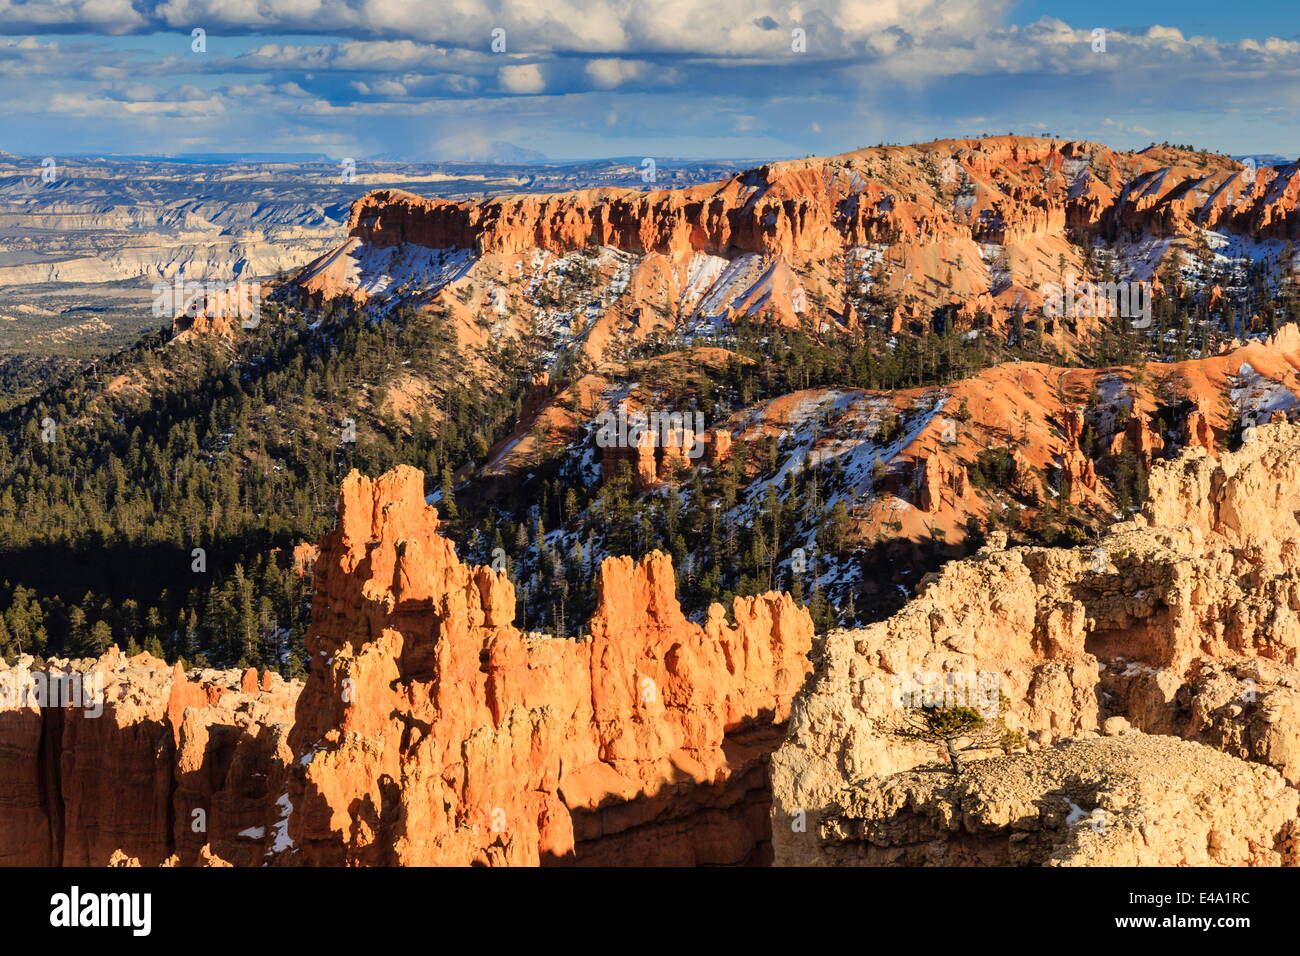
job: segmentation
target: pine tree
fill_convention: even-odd
[[[456,520],[459,515],[454,495],[454,483],[452,471],[449,465],[444,465],[441,476],[441,485],[440,508],[441,516],[447,520],[452,521]]]
[[[93,656],[100,656],[107,652],[109,648],[113,643],[113,636],[111,626],[103,619],[96,621],[91,630],[90,647]]]

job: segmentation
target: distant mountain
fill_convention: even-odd
[[[544,153],[503,141],[494,141],[487,150],[481,152],[477,155],[468,155],[464,157],[467,161],[512,164],[545,162],[548,158]]]
[[[395,187],[450,199],[523,192],[548,193],[595,187],[635,188],[641,184],[641,168],[635,163],[427,163],[358,161],[350,176],[343,163],[310,153],[299,163],[286,153],[261,163],[251,154],[197,154],[149,159],[56,157],[55,176],[47,182],[40,157],[0,155],[0,354],[101,354],[123,347],[160,321],[151,311],[152,283],[159,280],[231,281],[235,276],[268,276],[303,265],[344,240],[349,207],[358,197],[380,187]],[[738,171],[738,164],[698,162],[678,168],[663,163],[657,172],[660,185],[685,185],[722,180]],[[33,242],[33,228],[61,232],[60,242]],[[94,309],[95,321],[90,323],[80,308]]]

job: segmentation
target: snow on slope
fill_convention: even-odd
[[[391,247],[379,248],[369,244],[362,244],[349,254],[350,264],[349,282],[369,295],[403,295],[414,292],[433,292],[465,275],[478,257],[469,249],[436,249],[409,243],[403,243]]]
[[[1237,373],[1232,379],[1233,387],[1229,393],[1239,420],[1245,425],[1267,423],[1275,411],[1288,412],[1300,403],[1294,394],[1282,384],[1263,376],[1248,363],[1242,363]]]

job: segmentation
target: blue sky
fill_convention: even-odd
[[[394,0],[0,0],[0,149],[27,154],[206,152],[304,152],[362,158],[385,152],[430,159],[476,157],[501,140],[560,158],[627,156],[755,158],[833,153],[873,144],[995,133],[1054,134],[1136,148],[1161,139],[1234,153],[1300,153],[1300,17],[1282,0],[1246,4],[1051,0],[467,0],[419,4]],[[192,30],[205,30],[206,51],[192,51]]]

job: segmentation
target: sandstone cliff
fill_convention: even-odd
[[[1152,466],[1145,510],[1084,549],[986,547],[976,558],[948,564],[899,615],[860,631],[835,631],[818,640],[810,673],[811,621],[786,595],[770,594],[713,607],[703,627],[682,616],[668,558],[608,559],[601,570],[599,607],[579,641],[518,632],[512,586],[504,573],[460,563],[423,496],[423,475],[405,466],[372,481],[353,473],[340,494],[339,526],[324,539],[316,566],[311,675],[303,689],[254,672],[179,672],[147,656],[49,664],[55,670],[103,675],[103,715],[8,698],[0,714],[0,862],[12,864],[494,864],[702,864],[888,862],[1251,864],[1294,862],[1295,787],[1300,781],[1300,570],[1300,427],[1259,425],[1239,451],[1212,456],[1200,448]],[[923,674],[996,674],[1008,725],[1027,734],[1027,753],[975,764],[961,781],[918,770],[936,754],[888,732],[898,680]],[[1068,796],[1074,806],[1119,814],[1104,840],[1080,832],[1053,801]],[[1188,768],[1162,799],[1147,779],[1174,765]],[[32,660],[2,672],[6,682],[23,687]],[[1138,732],[1109,741],[1080,740],[1131,726]]]
[[[704,627],[686,620],[675,598],[676,578],[666,555],[606,560],[601,570],[599,606],[580,641],[521,634],[514,626],[514,589],[504,573],[459,563],[451,543],[437,534],[438,514],[424,502],[422,473],[404,466],[374,481],[352,474],[343,485],[338,528],[324,539],[316,566],[311,675],[304,686],[248,671],[185,673],[145,654],[126,660],[115,650],[99,660],[35,662],[28,658],[0,672],[6,690],[0,715],[0,865],[494,864],[754,864],[770,860],[766,759],[781,737],[792,697],[806,675],[813,628],[807,613],[783,593],[736,600],[730,615],[715,604]],[[79,674],[101,683],[102,709],[52,706],[33,692],[32,670]]]
[[[103,866],[117,853],[156,866],[173,856],[182,864],[195,864],[206,850],[242,865],[258,865],[273,841],[260,826],[285,774],[289,722],[299,686],[268,673],[197,671],[190,676],[147,654],[125,659],[115,648],[99,660],[49,661],[42,666],[26,657],[9,669],[0,661],[0,685],[4,690],[0,722],[0,865]],[[77,676],[95,694],[64,695],[61,706],[45,690],[49,673]]]
[[[1294,721],[1300,645],[1300,522],[1300,430],[1290,424],[1260,426],[1241,450],[1215,458],[1200,449],[1152,466],[1149,503],[1135,520],[1115,525],[1095,546],[1068,549],[986,547],[976,558],[948,564],[898,615],[860,631],[832,631],[819,644],[814,675],[794,702],[788,738],[773,757],[774,839],[777,863],[829,863],[818,837],[821,816],[849,785],[907,771],[935,759],[933,749],[889,733],[899,683],[926,674],[993,674],[1007,698],[1006,725],[1026,734],[1033,753],[1065,737],[1094,732],[1108,717],[1124,717],[1141,731],[1181,736],[1275,769],[1293,786],[1300,781],[1300,726]],[[791,820],[803,817],[807,826],[792,829]]]
[[[718,183],[646,191],[609,189],[450,202],[390,189],[370,193],[353,204],[347,243],[304,268],[294,287],[312,302],[345,299],[386,310],[394,300],[437,309],[453,317],[463,344],[475,349],[505,331],[535,323],[555,344],[576,347],[597,361],[656,333],[709,331],[744,316],[765,316],[789,326],[851,329],[868,312],[890,332],[927,330],[938,312],[957,328],[973,328],[980,312],[1001,328],[1014,312],[1033,316],[1043,334],[1066,346],[1098,329],[1100,316],[1040,317],[1045,283],[1062,283],[1067,272],[1092,280],[1078,239],[1113,244],[1120,278],[1149,281],[1162,255],[1189,254],[1207,231],[1259,239],[1295,239],[1300,233],[1298,166],[1249,170],[1229,158],[1176,150],[1115,151],[1102,144],[1008,136],[866,149],[837,156],[770,163]],[[1138,236],[1163,241],[1150,261],[1131,259],[1119,240]],[[1210,272],[1193,280],[1209,286]]]
[[[437,534],[437,512],[425,504],[421,472],[401,466],[375,481],[353,473],[342,486],[339,525],[322,543],[308,647],[314,661],[290,739],[295,761],[289,789],[288,834],[294,846],[283,862],[382,865],[590,863],[729,864],[761,862],[768,855],[765,761],[807,671],[812,622],[785,594],[736,600],[731,624],[716,604],[703,628],[684,618],[675,598],[675,577],[666,556],[608,559],[602,565],[598,607],[580,641],[522,634],[516,629],[513,587],[504,573],[459,563],[451,543]]]

